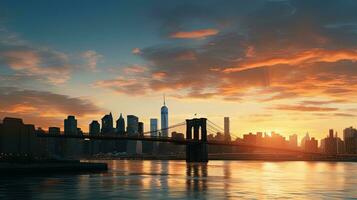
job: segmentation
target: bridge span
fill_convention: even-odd
[[[294,149],[274,147],[268,146],[262,146],[250,144],[239,143],[235,141],[213,141],[207,140],[207,118],[195,118],[193,119],[187,119],[184,124],[182,123],[172,126],[166,129],[174,127],[185,125],[186,127],[186,138],[165,137],[159,136],[154,136],[148,135],[152,132],[146,132],[142,135],[131,136],[127,135],[118,135],[114,134],[108,135],[91,135],[87,134],[79,135],[56,134],[40,133],[36,136],[40,137],[67,138],[72,138],[92,140],[111,140],[115,141],[126,140],[142,141],[161,142],[165,142],[172,143],[180,145],[186,145],[186,162],[208,162],[208,145],[230,146],[235,147],[239,147],[249,149],[269,150],[287,153],[293,153],[307,155],[326,155],[321,153],[315,152],[308,152]]]

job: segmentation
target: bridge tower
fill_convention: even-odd
[[[186,122],[186,139],[188,142],[186,146],[186,162],[208,162],[207,138],[207,130],[206,126],[207,120],[206,118],[195,118],[193,119],[187,119]],[[192,131],[193,128],[193,133]]]

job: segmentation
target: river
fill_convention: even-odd
[[[280,162],[248,161],[211,161],[207,164],[187,164],[183,161],[149,161],[127,160],[112,160],[107,162],[110,170],[106,173],[88,174],[70,174],[11,176],[0,177],[0,199],[110,199],[244,199],[350,199],[357,198],[357,163],[347,162],[302,162],[298,161]]]

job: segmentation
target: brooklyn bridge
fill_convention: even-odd
[[[37,137],[48,137],[68,139],[69,138],[73,138],[91,140],[107,140],[118,141],[122,140],[141,141],[161,142],[166,143],[172,143],[180,145],[186,145],[186,162],[208,162],[208,146],[218,145],[219,146],[228,146],[249,149],[269,150],[276,152],[291,153],[309,156],[327,156],[323,153],[302,151],[302,150],[280,147],[262,145],[238,143],[234,141],[224,141],[208,140],[206,136],[210,133],[224,132],[217,124],[216,124],[206,118],[195,118],[191,119],[187,119],[183,122],[175,124],[165,129],[170,133],[172,129],[183,128],[187,129],[185,137],[175,137],[153,136],[152,131],[144,132],[143,134],[134,136],[126,135],[91,135],[87,134],[77,135],[64,134],[58,135],[59,134],[38,133]],[[159,132],[164,131],[164,129],[154,131]]]

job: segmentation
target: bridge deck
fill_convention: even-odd
[[[163,137],[141,136],[128,136],[106,135],[68,135],[60,134],[62,135],[55,134],[57,135],[51,134],[37,134],[38,137],[62,138],[64,139],[73,138],[81,139],[96,140],[129,140],[142,141],[161,142],[165,142],[177,144],[182,145],[193,143],[197,143],[202,142],[196,140],[180,139],[169,137]],[[257,145],[249,144],[238,143],[233,141],[232,142],[220,141],[207,141],[206,144],[211,145],[227,146],[247,148],[258,149],[263,149],[267,150],[280,151],[290,153],[308,154],[315,155],[325,155],[327,154],[316,152],[308,152],[294,149],[282,148],[266,146],[261,146]]]

